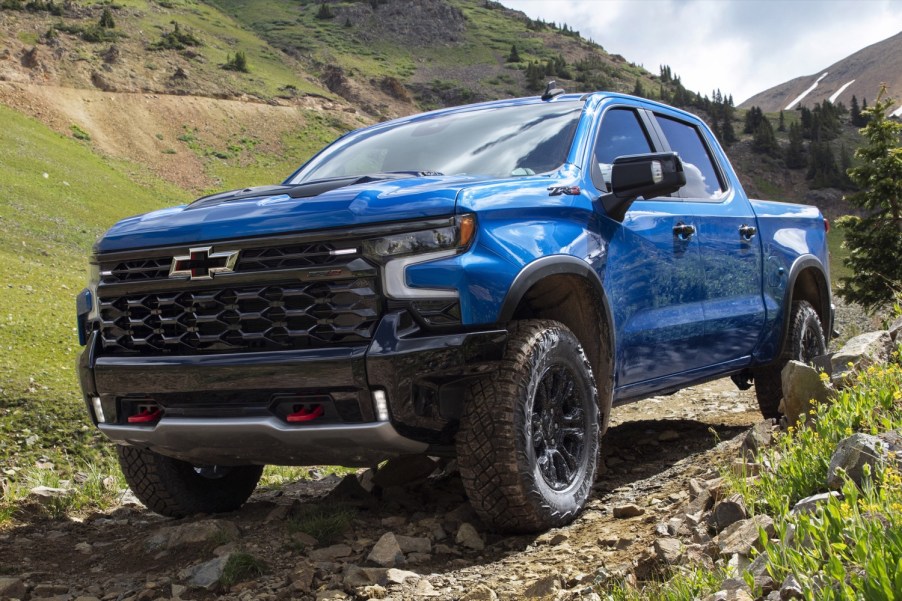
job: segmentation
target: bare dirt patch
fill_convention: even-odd
[[[208,190],[216,183],[205,171],[204,162],[206,152],[224,151],[227,141],[248,137],[256,141],[255,152],[278,155],[282,149],[281,141],[288,134],[301,131],[308,125],[306,116],[311,111],[345,112],[346,106],[324,98],[306,97],[277,104],[246,100],[229,100],[195,96],[180,96],[150,93],[121,93],[41,85],[0,82],[0,102],[37,119],[64,135],[72,135],[73,124],[88,134],[95,148],[108,156],[144,165],[160,177],[182,188],[196,192]]]

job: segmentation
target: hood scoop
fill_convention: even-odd
[[[405,179],[413,177],[440,176],[437,172],[412,172],[403,172],[381,173],[334,178],[293,185],[275,185],[251,187],[205,196],[196,200],[187,206],[186,210],[216,206],[221,204],[245,199],[284,195],[294,199],[314,197],[332,190],[348,186],[378,181]]]

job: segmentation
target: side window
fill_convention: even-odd
[[[703,140],[699,131],[695,126],[659,115],[655,115],[658,123],[667,139],[672,150],[678,153],[683,163],[687,183],[680,191],[680,196],[687,198],[717,199],[722,195],[724,187],[710,154]]]
[[[629,109],[611,109],[604,114],[595,147],[593,164],[591,168],[593,183],[601,190],[608,190],[611,179],[611,169],[615,158],[626,155],[640,154],[652,152],[652,148],[647,135],[636,113]]]

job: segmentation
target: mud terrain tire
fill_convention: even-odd
[[[182,517],[199,513],[217,513],[233,511],[241,507],[253,492],[262,474],[263,466],[205,467],[196,467],[189,463],[161,455],[152,451],[134,447],[117,445],[119,462],[127,482],[138,499],[153,512],[170,517]]]
[[[816,357],[826,353],[826,342],[821,322],[814,308],[806,301],[797,301],[792,304],[788,336],[781,358],[773,365],[757,370],[754,375],[755,390],[760,410],[765,418],[777,418],[781,416],[779,406],[783,396],[781,372],[790,359],[808,363]]]
[[[512,324],[500,372],[475,380],[469,389],[457,444],[458,457],[463,484],[473,507],[487,525],[504,532],[533,532],[564,525],[572,521],[585,505],[594,483],[599,447],[599,425],[597,391],[590,363],[573,333],[559,322],[547,320],[523,320]]]

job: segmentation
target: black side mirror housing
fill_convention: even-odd
[[[611,192],[601,197],[601,202],[608,216],[617,221],[622,221],[633,201],[639,197],[649,198],[668,195],[677,191],[686,184],[686,178],[680,158],[675,152],[620,156],[614,160],[611,177]]]

